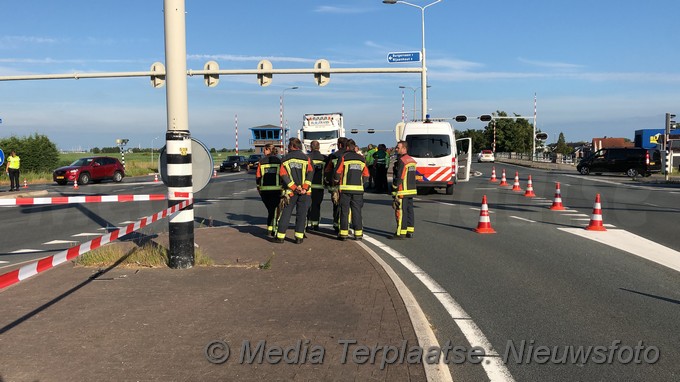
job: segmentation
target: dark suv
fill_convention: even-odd
[[[125,175],[125,171],[118,159],[111,157],[88,157],[82,158],[75,161],[68,166],[61,167],[53,171],[53,180],[60,185],[65,185],[69,182],[77,181],[79,185],[84,185],[90,182],[98,182],[102,180],[110,179],[116,182],[121,182]]]
[[[577,170],[584,175],[591,173],[624,173],[628,176],[635,177],[638,175],[648,176],[661,171],[661,159],[660,152],[654,149],[634,148],[607,148],[599,150],[587,157],[581,160],[577,166]]]
[[[238,155],[227,156],[227,159],[223,161],[220,165],[220,172],[228,171],[237,172],[241,171],[243,169],[248,170],[248,162],[244,156]]]

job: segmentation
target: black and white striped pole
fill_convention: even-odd
[[[188,123],[188,117],[186,43],[185,0],[164,0],[166,75],[167,88],[166,92],[167,114],[167,124],[166,141],[168,192],[168,207],[173,206],[193,197],[191,138]],[[169,266],[176,269],[194,267],[194,221],[193,204],[188,207],[174,214],[169,220]]]

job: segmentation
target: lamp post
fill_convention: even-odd
[[[282,153],[285,153],[284,138],[285,129],[284,122],[284,100],[285,92],[288,90],[294,90],[299,88],[295,85],[294,87],[290,87],[283,90],[280,97],[280,123],[281,133],[280,131],[281,141]]]
[[[416,116],[416,91],[422,87],[417,87],[403,86],[399,86],[400,89],[409,89],[413,91],[413,109],[412,120],[416,119],[415,114]],[[430,88],[432,86],[428,85],[427,84],[426,88]],[[425,119],[424,117],[423,115],[423,119]]]
[[[427,109],[427,92],[426,61],[425,38],[425,17],[424,15],[425,9],[433,5],[442,1],[443,0],[437,0],[425,6],[421,6],[410,3],[405,1],[399,0],[383,0],[383,3],[388,4],[403,4],[417,8],[421,10],[422,39],[422,57],[421,80],[421,86],[422,92],[421,97],[422,109],[422,117],[423,121],[426,117]]]
[[[154,141],[160,137],[156,137],[152,139],[151,144],[151,164],[153,167],[153,159],[154,145]]]

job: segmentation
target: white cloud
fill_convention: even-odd
[[[313,12],[322,13],[347,14],[363,13],[367,10],[354,7],[346,7],[326,6],[318,6]]]
[[[517,60],[522,63],[534,66],[540,67],[557,69],[566,70],[574,70],[585,67],[582,65],[569,63],[557,62],[545,61],[531,60],[520,57]]]

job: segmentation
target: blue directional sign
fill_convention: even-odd
[[[421,52],[418,51],[414,52],[392,52],[388,53],[387,60],[390,63],[418,62],[422,61],[421,60]]]
[[[5,157],[4,153],[1,148],[0,151],[0,165],[4,164]]]

